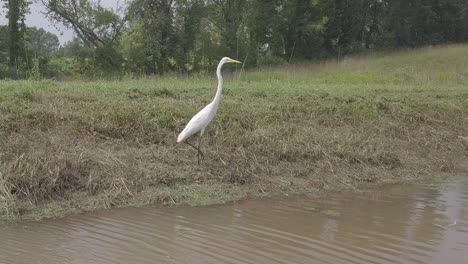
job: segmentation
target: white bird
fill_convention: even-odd
[[[220,102],[223,88],[223,79],[221,73],[222,66],[226,63],[242,63],[239,61],[235,60],[228,57],[223,57],[220,61],[218,65],[217,70],[218,85],[216,94],[212,102],[206,106],[194,116],[191,119],[183,130],[179,135],[177,139],[177,143],[185,142],[197,150],[198,154],[198,165],[200,162],[200,153],[203,159],[203,153],[200,149],[201,139],[204,133],[207,126],[208,126],[215,116]],[[197,133],[200,132],[200,137],[198,143],[198,147],[196,147],[189,142],[188,143],[188,138]]]

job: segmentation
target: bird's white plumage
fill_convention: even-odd
[[[213,109],[214,106],[212,102],[206,106],[194,116],[192,118],[188,123],[184,129],[179,135],[177,139],[177,143],[183,142],[184,141],[191,136],[199,132],[203,134],[204,130],[212,120],[216,114],[216,110]]]
[[[213,119],[216,114],[219,104],[221,97],[223,86],[223,81],[221,71],[222,66],[226,63],[240,63],[239,61],[224,57],[219,63],[217,68],[218,86],[217,91],[215,97],[211,103],[206,106],[194,116],[191,119],[183,130],[179,135],[177,139],[177,144],[185,141],[191,136],[199,132],[202,136],[206,128]]]

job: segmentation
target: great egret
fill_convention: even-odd
[[[221,73],[222,66],[226,63],[242,63],[239,61],[235,60],[228,57],[223,57],[220,61],[217,67],[217,71],[218,85],[216,94],[212,102],[206,106],[194,116],[191,119],[183,130],[179,135],[177,139],[177,143],[185,142],[192,147],[197,150],[198,154],[197,159],[200,165],[200,154],[204,157],[203,153],[200,149],[201,139],[204,133],[206,128],[210,123],[213,119],[216,114],[221,98],[223,87],[223,79]],[[198,143],[198,147],[196,147],[189,142],[188,143],[188,138],[197,133],[200,132],[200,135]]]

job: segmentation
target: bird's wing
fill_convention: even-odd
[[[198,132],[199,132],[205,128],[210,122],[210,105],[207,105],[200,111],[194,116],[192,118],[188,123],[184,129],[179,135],[177,141],[179,143],[185,140],[189,137]]]

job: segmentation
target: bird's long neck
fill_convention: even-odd
[[[216,94],[212,103],[218,106],[221,99],[222,92],[223,88],[223,80],[221,72],[221,69],[223,65],[224,64],[220,63],[219,64],[217,68],[217,71],[218,85]]]

